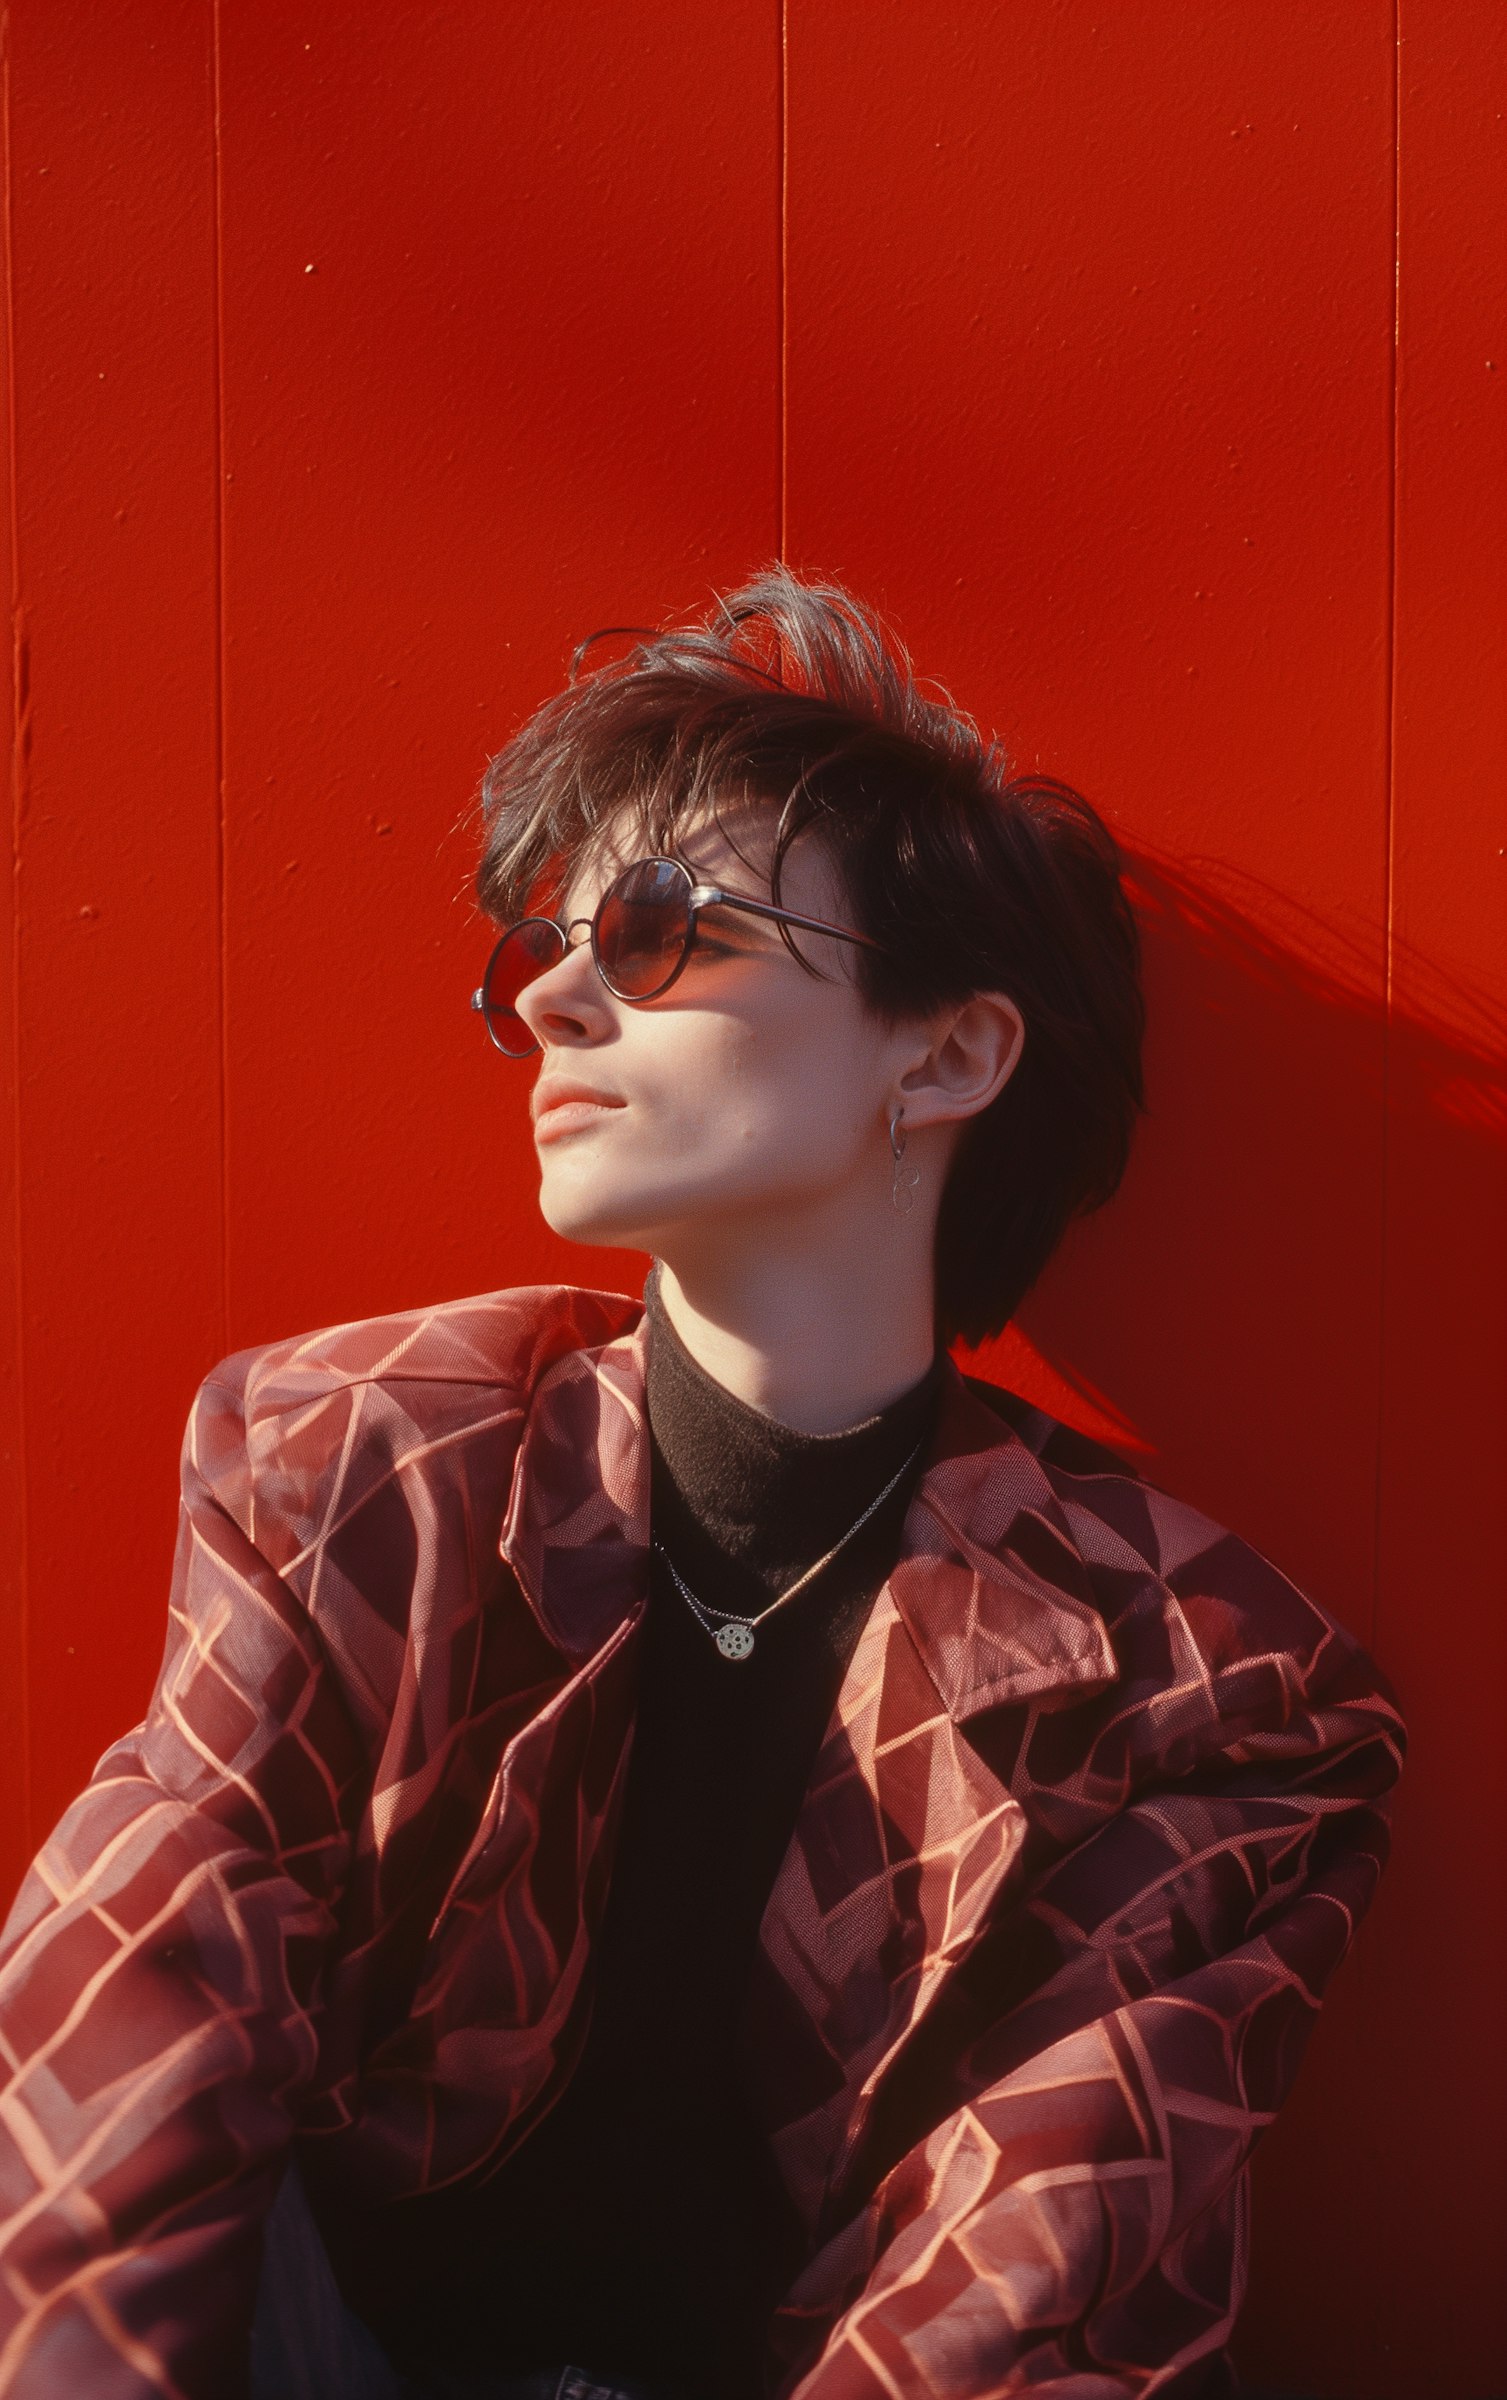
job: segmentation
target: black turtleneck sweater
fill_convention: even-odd
[[[604,2375],[640,2376],[677,2400],[757,2400],[766,2319],[800,2262],[803,2239],[744,2091],[735,2040],[761,1920],[838,1688],[878,1586],[891,1563],[937,1408],[938,1368],[873,1419],[835,1435],[800,1434],[734,1398],[692,1360],[666,1319],[651,1277],[647,1292],[652,1531],[699,1599],[751,1621],[837,1541],[920,1444],[893,1492],[807,1588],[771,1615],[746,1659],[726,1659],[654,1556],[623,1820],[594,1966],[589,2032],[578,2068],[560,2099],[493,2176],[371,2214],[333,2245],[347,2294],[411,2375],[484,2377],[568,2360]]]

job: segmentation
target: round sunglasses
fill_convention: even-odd
[[[471,995],[470,1008],[482,1014],[491,1040],[504,1055],[521,1060],[541,1047],[516,1010],[522,989],[565,957],[576,926],[587,925],[595,970],[608,991],[624,1001],[646,1001],[666,992],[682,972],[694,946],[700,910],[715,904],[873,949],[881,946],[864,934],[697,880],[679,860],[658,856],[630,863],[608,886],[591,917],[562,924],[549,916],[527,916],[506,929],[493,949],[481,984]]]

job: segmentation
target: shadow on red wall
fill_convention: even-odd
[[[1352,939],[1245,878],[1132,852],[1130,865],[1146,936],[1150,1109],[1123,1192],[1105,1215],[1075,1230],[1009,1334],[977,1355],[980,1368],[1124,1448],[1146,1474],[1245,1534],[1369,1643],[1398,1690],[1412,1735],[1393,1862],[1374,1912],[1327,2003],[1294,2097],[1256,2157],[1252,2288],[1239,2343],[1245,2372],[1264,2381],[1362,2400],[1412,2389],[1398,2363],[1433,2353],[1441,2391],[1496,2388],[1439,2296],[1494,2282],[1503,2234],[1499,2002],[1504,1968],[1495,1813],[1502,1608],[1500,1545],[1482,1537],[1507,1429],[1499,1330],[1507,1165],[1504,1017],[1490,1002],[1393,948],[1390,1015],[1379,939]]]
[[[1188,867],[1132,848],[1128,868],[1146,943],[1149,1108],[1124,1187],[1107,1213],[1074,1229],[1009,1335],[978,1353],[981,1372],[1031,1377],[1033,1352],[1048,1366],[1061,1412],[1132,1453],[1155,1454],[1154,1478],[1178,1476],[1187,1496],[1285,1522],[1323,1567],[1329,1546],[1314,1508],[1333,1509],[1335,1471],[1374,1486],[1385,1167],[1422,1148],[1433,1187],[1449,1200],[1437,1223],[1442,1245],[1452,1220],[1460,1233],[1454,1263],[1468,1291],[1481,1271],[1467,1234],[1500,1207],[1503,1145],[1507,1143],[1507,1015],[1415,958],[1407,982],[1426,999],[1384,1021],[1382,953],[1235,871]],[[1467,1393],[1479,1293],[1459,1317],[1452,1407],[1486,1401],[1496,1362],[1482,1359],[1483,1391]],[[1353,1526],[1333,1558],[1335,1607],[1356,1585]],[[1428,1259],[1441,1307],[1453,1298],[1451,1254],[1442,1246]],[[1301,1463],[1306,1491],[1274,1486],[1272,1468]]]

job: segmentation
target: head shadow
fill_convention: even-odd
[[[1247,1534],[1364,1634],[1371,1624],[1382,1342],[1388,1278],[1416,1267],[1469,1348],[1473,1285],[1500,1203],[1501,1153],[1507,1137],[1504,1012],[1418,955],[1393,948],[1391,1000],[1382,935],[1354,936],[1238,870],[1126,845],[1126,868],[1144,938],[1148,1107],[1122,1189],[1106,1211],[1075,1226],[1008,1331],[968,1361],[1122,1447],[1148,1475]],[[1432,1205],[1434,1238],[1415,1261],[1420,1218]]]

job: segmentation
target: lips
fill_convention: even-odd
[[[531,1101],[531,1113],[536,1130],[554,1118],[562,1131],[568,1122],[588,1123],[592,1112],[620,1108],[626,1105],[620,1096],[606,1092],[576,1080],[560,1080],[536,1086]]]

